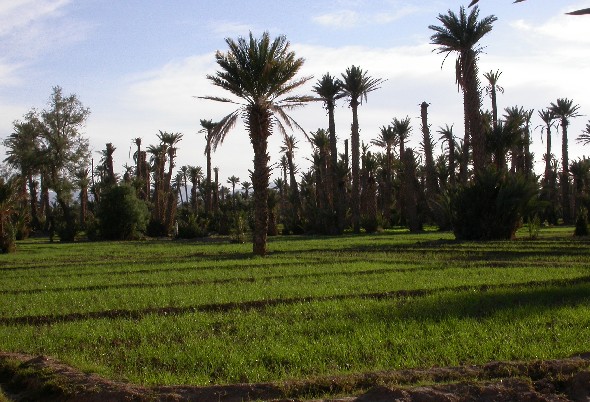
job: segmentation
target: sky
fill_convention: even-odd
[[[141,137],[144,145],[157,144],[159,130],[184,134],[177,153],[177,165],[205,166],[205,137],[200,131],[200,119],[217,121],[234,110],[231,106],[197,98],[204,95],[231,96],[211,84],[205,76],[216,72],[215,51],[227,51],[226,38],[247,37],[250,31],[257,37],[267,30],[271,36],[285,35],[297,56],[306,59],[299,76],[313,76],[296,94],[310,95],[312,86],[327,72],[338,78],[351,65],[359,66],[371,76],[385,80],[359,108],[360,139],[367,144],[378,136],[380,127],[390,124],[393,118],[411,117],[413,129],[408,146],[420,148],[420,102],[429,102],[429,122],[435,140],[439,126],[454,125],[455,137],[463,138],[463,98],[454,81],[454,54],[445,59],[430,42],[430,25],[440,25],[437,16],[451,10],[456,13],[469,0],[214,0],[0,0],[0,140],[13,132],[13,123],[32,109],[44,110],[54,86],[62,86],[65,95],[74,93],[91,112],[82,133],[89,138],[95,163],[100,159],[100,152],[110,141],[116,148],[114,159],[117,170],[122,173],[124,164],[132,165],[133,138]],[[532,139],[537,173],[542,173],[545,145],[537,112],[560,98],[572,98],[583,116],[573,119],[569,128],[570,161],[590,153],[590,145],[583,146],[574,141],[589,121],[590,107],[590,16],[565,16],[566,11],[590,7],[590,0],[530,0],[513,5],[511,0],[480,0],[480,18],[494,14],[498,19],[492,31],[479,42],[483,50],[479,60],[480,73],[499,70],[502,74],[498,83],[505,91],[497,97],[500,110],[514,105],[534,110]],[[211,157],[213,165],[218,167],[222,185],[232,174],[247,182],[254,155],[244,125],[240,122]],[[327,127],[327,117],[320,101],[291,112],[293,117],[308,132]],[[343,99],[336,106],[336,128],[339,141],[339,152],[343,152],[343,142],[350,134],[351,110]],[[308,170],[311,147],[302,133],[294,132],[299,141],[295,159],[301,171]],[[279,162],[282,137],[276,131],[268,141],[272,165]],[[560,135],[553,135],[553,154],[561,159]],[[0,145],[0,159],[5,159],[5,149]],[[492,109],[486,96],[483,109]],[[277,167],[271,178],[281,176]],[[438,143],[434,153],[442,153]]]

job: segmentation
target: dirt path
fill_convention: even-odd
[[[305,400],[344,402],[417,401],[590,401],[590,353],[561,360],[522,362],[494,362],[479,366],[469,366],[377,372],[337,377],[325,377],[306,380],[278,383],[242,384],[203,387],[183,386],[147,387],[109,380],[94,374],[86,374],[48,357],[9,353],[0,353],[0,387],[8,398],[15,401],[85,401],[91,402],[116,401],[222,401],[226,402],[256,400],[292,401]]]

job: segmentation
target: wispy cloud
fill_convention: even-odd
[[[214,21],[209,23],[210,30],[214,35],[225,38],[228,37],[245,36],[249,31],[256,32],[258,31],[254,26],[247,24],[235,22],[225,21]]]
[[[323,26],[338,28],[349,28],[357,26],[359,22],[360,18],[358,13],[354,11],[350,10],[343,10],[332,13],[328,13],[312,18],[315,22]]]
[[[72,0],[12,0],[0,3],[0,72],[0,85],[7,83],[13,83],[18,80],[19,70],[41,55],[53,51],[57,48],[84,40],[85,34],[89,30],[89,25],[67,17],[66,9]]]
[[[404,6],[402,7],[397,7],[391,11],[375,13],[365,13],[361,11],[357,11],[350,9],[346,9],[331,13],[327,13],[314,17],[313,21],[317,24],[328,27],[341,29],[354,28],[359,26],[374,25],[382,25],[391,23],[404,17],[420,11],[420,7],[410,6]]]

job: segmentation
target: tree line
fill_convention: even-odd
[[[88,140],[80,133],[89,112],[75,95],[64,95],[61,87],[55,87],[45,110],[32,110],[13,124],[13,132],[3,141],[8,153],[4,162],[16,173],[0,180],[0,226],[3,252],[14,249],[14,239],[26,237],[31,231],[43,231],[64,241],[73,241],[81,230],[91,239],[128,239],[143,235],[197,237],[211,233],[230,234],[235,241],[243,241],[245,232],[252,232],[254,254],[266,255],[268,235],[311,233],[339,235],[348,230],[358,234],[400,225],[419,232],[425,224],[437,225],[441,230],[453,230],[458,239],[510,239],[522,223],[571,224],[579,220],[579,235],[586,229],[589,200],[590,159],[568,160],[568,129],[571,119],[581,116],[575,101],[561,97],[537,113],[546,142],[545,169],[541,178],[535,175],[530,147],[535,111],[517,105],[498,110],[498,94],[502,92],[499,70],[480,75],[477,64],[482,52],[478,42],[492,30],[495,16],[480,19],[477,6],[467,12],[462,6],[458,14],[451,11],[438,16],[439,25],[431,25],[431,43],[444,55],[456,54],[456,82],[464,97],[464,138],[456,138],[451,124],[434,131],[428,119],[429,102],[420,103],[421,150],[405,146],[413,128],[409,116],[398,116],[383,125],[369,143],[360,142],[359,108],[385,81],[353,65],[338,77],[326,72],[312,87],[313,94],[299,95],[293,93],[313,78],[297,76],[305,60],[296,56],[284,35],[273,39],[267,34],[225,40],[229,50],[216,52],[218,71],[206,79],[231,94],[232,98],[201,96],[207,100],[236,104],[236,110],[218,120],[200,119],[200,131],[205,137],[206,171],[198,166],[176,166],[175,159],[183,134],[158,131],[158,143],[143,148],[142,138],[135,138],[134,166],[126,166],[121,178],[114,172],[114,146],[107,143],[97,166],[91,163]],[[248,182],[231,175],[223,186],[219,179],[219,169],[212,167],[212,154],[240,120],[244,122],[255,154]],[[311,102],[321,102],[327,111],[327,126],[308,133],[288,113]],[[350,130],[340,150],[334,120],[335,104],[342,100],[348,104],[352,113]],[[279,165],[281,175],[272,182],[267,140],[276,130],[283,138]],[[312,146],[311,168],[300,172],[295,162],[298,141],[293,132],[300,132]],[[556,161],[552,147],[552,135],[559,129],[562,136],[561,162]],[[590,121],[577,141],[590,143]],[[484,96],[489,94],[491,110],[483,109]],[[443,152],[435,156],[436,143],[441,144]]]

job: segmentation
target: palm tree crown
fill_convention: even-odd
[[[455,79],[459,88],[464,91],[465,132],[464,145],[468,149],[471,139],[473,150],[473,163],[476,171],[482,169],[486,159],[485,150],[485,135],[481,120],[481,98],[477,64],[477,59],[483,48],[476,46],[480,39],[492,30],[492,24],[498,19],[492,15],[479,20],[479,9],[475,6],[468,15],[462,6],[458,15],[449,10],[447,14],[440,14],[437,18],[443,26],[430,25],[429,28],[435,32],[431,37],[431,43],[439,47],[438,53],[446,53],[445,59],[453,52],[458,53],[455,68]],[[466,173],[466,166],[462,166],[462,171]]]

